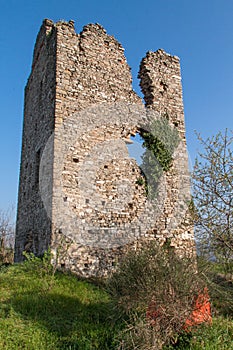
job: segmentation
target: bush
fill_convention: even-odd
[[[39,280],[40,282],[41,288],[43,292],[47,292],[52,289],[55,279],[56,266],[51,263],[53,256],[50,250],[48,250],[44,252],[43,256],[39,257],[36,256],[32,253],[23,252],[23,254],[26,259],[24,263],[24,268],[25,272],[29,272],[34,273]]]
[[[136,251],[130,251],[124,259],[117,270],[107,282],[107,287],[116,303],[117,307],[121,309],[123,313],[127,314],[129,319],[126,329],[121,335],[122,341],[120,342],[119,349],[161,349],[163,345],[175,342],[178,334],[184,330],[185,323],[191,314],[198,296],[204,289],[204,284],[198,274],[195,259],[191,259],[186,257],[179,257],[172,248],[168,245],[161,247],[154,242],[145,244]]]

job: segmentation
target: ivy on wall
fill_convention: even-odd
[[[177,128],[171,126],[166,115],[162,118],[155,120],[147,131],[144,130],[140,130],[140,134],[143,140],[142,146],[146,149],[142,157],[142,162],[141,167],[143,174],[144,179],[143,179],[146,191],[146,195],[153,200],[156,196],[159,183],[161,177],[163,173],[168,171],[171,167],[173,159],[173,154],[178,145],[180,140]]]

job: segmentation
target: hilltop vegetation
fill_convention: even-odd
[[[14,265],[6,267],[2,266],[0,272],[1,295],[0,318],[0,348],[7,350],[52,350],[56,349],[61,350],[122,349],[144,349],[122,342],[129,334],[129,327],[132,323],[132,314],[122,311],[117,302],[116,294],[106,291],[106,284],[99,285],[77,279],[77,277],[59,272],[53,273],[48,264],[48,258],[43,260],[37,259],[32,259],[22,264]],[[232,301],[232,283],[218,282],[218,292],[215,287],[211,292],[213,311],[213,324],[199,327],[191,333],[183,333],[173,338],[173,343],[167,344],[165,349],[186,349],[195,350],[199,349],[214,350],[233,349],[233,340]],[[224,294],[219,294],[219,290],[224,287]],[[219,275],[214,272],[211,281]],[[138,310],[142,317],[144,310]]]

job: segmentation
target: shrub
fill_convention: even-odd
[[[117,270],[107,282],[107,287],[115,301],[118,308],[128,315],[129,321],[125,331],[121,335],[122,341],[120,342],[119,349],[160,349],[163,345],[175,342],[178,334],[184,330],[185,323],[191,314],[198,296],[204,289],[204,284],[198,274],[196,264],[195,258],[179,257],[175,252],[173,248],[168,245],[162,247],[153,242],[151,243],[145,243],[141,248],[136,251],[130,251],[124,259]]]

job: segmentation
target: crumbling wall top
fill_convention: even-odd
[[[177,56],[173,56],[167,53],[162,49],[160,49],[155,52],[147,52],[146,56],[142,59],[139,72],[140,84],[141,89],[144,95],[144,99],[147,107],[155,110],[162,116],[166,116],[179,130],[182,139],[185,139],[183,102],[180,67],[180,61]]]

